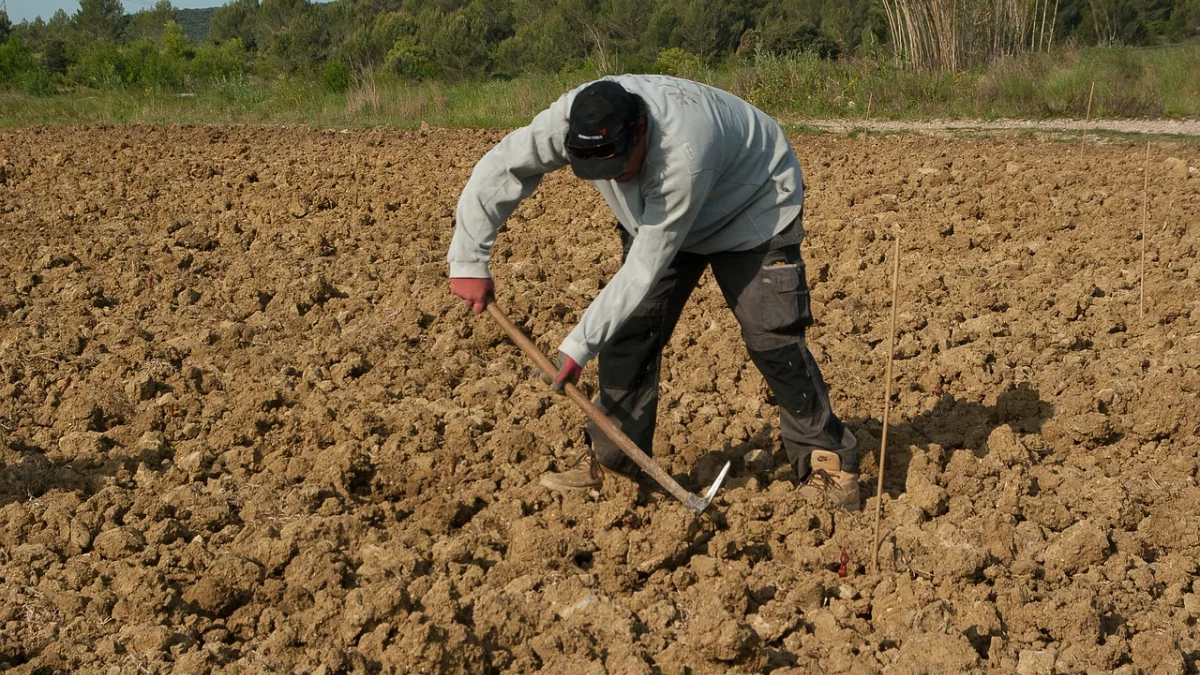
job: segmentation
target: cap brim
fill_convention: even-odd
[[[586,159],[571,157],[570,162],[573,171],[578,178],[591,181],[600,180],[612,180],[623,173],[628,159],[627,153],[603,159],[588,158]]]

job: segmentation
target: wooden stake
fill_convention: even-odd
[[[866,113],[866,118],[864,132],[864,141],[869,133],[869,129],[871,110],[873,102],[873,92],[874,91],[870,92],[867,110]]]
[[[1087,128],[1090,123],[1090,113],[1092,106],[1095,85],[1095,81],[1093,81],[1090,89],[1084,128],[1081,131],[1081,137],[1080,154],[1082,154]]]
[[[1139,320],[1144,319],[1145,258],[1146,252],[1146,229],[1148,214],[1148,186],[1150,163],[1150,142],[1147,142],[1146,156],[1144,174],[1143,205],[1143,214],[1141,230],[1141,251],[1139,305]]]
[[[874,540],[872,554],[872,573],[878,573],[878,555],[880,536],[880,521],[882,502],[886,451],[889,425],[896,325],[899,267],[900,238],[897,232],[895,240],[893,259],[893,272],[892,299],[889,334],[888,358],[885,379],[885,399],[877,486],[874,528]]]

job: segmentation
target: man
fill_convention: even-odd
[[[624,262],[559,348],[556,363],[560,368],[552,386],[559,392],[567,382],[577,382],[584,364],[598,356],[599,392],[595,402],[649,455],[655,430],[661,355],[686,301],[706,267],[710,266],[726,301],[740,323],[745,346],[777,398],[784,446],[803,483],[800,492],[807,498],[849,510],[860,509],[857,441],[830,409],[827,388],[805,342],[805,329],[812,321],[801,253],[803,184],[800,166],[782,129],[770,117],[732,94],[691,81],[663,76],[627,75],[605,78],[568,92],[524,127],[509,134],[479,161],[458,202],[456,229],[448,252],[451,292],[482,313],[494,287],[487,267],[497,231],[522,199],[533,192],[545,173],[569,164],[577,177],[593,182],[620,223]],[[602,481],[601,469],[628,477],[639,469],[591,423],[587,434],[593,450],[578,467],[543,476],[541,483],[552,490],[596,488]]]

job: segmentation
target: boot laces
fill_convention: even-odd
[[[829,472],[823,469],[813,469],[805,480],[803,484],[812,486],[823,492],[828,492],[838,487],[837,479]]]
[[[578,455],[570,466],[572,470],[577,467],[586,460],[587,464],[587,469],[591,478],[599,482],[603,482],[604,476],[598,459],[595,454],[594,449],[589,447],[578,454]]]

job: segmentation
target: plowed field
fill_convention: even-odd
[[[472,315],[447,291],[445,257],[457,196],[475,161],[502,135],[498,132],[322,132],[302,128],[117,128],[5,130],[0,139],[0,669],[18,673],[697,673],[1196,672],[1200,655],[1200,489],[1196,485],[1200,446],[1200,178],[1197,146],[1154,144],[1145,177],[1146,145],[1053,143],[1027,137],[992,139],[795,137],[808,182],[805,253],[817,322],[809,336],[840,413],[863,443],[864,513],[832,514],[799,501],[774,428],[776,413],[710,277],[694,295],[666,356],[656,458],[692,490],[706,485],[726,459],[735,467],[712,512],[698,521],[664,494],[611,480],[597,494],[550,495],[536,483],[541,472],[566,466],[583,448],[584,415],[550,391],[487,316]],[[612,217],[592,188],[559,171],[520,207],[495,248],[499,303],[548,351],[555,348],[620,261]],[[878,574],[870,572],[889,329],[891,250],[901,232],[901,291]]]

